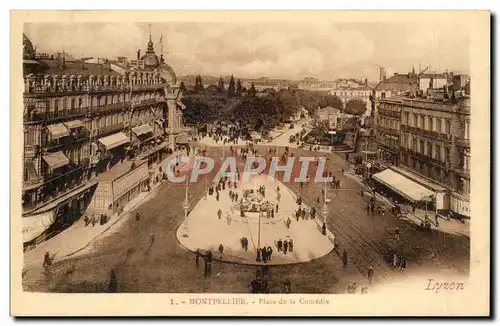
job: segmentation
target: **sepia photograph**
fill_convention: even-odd
[[[489,183],[490,174],[489,12],[355,12],[192,12],[59,12],[12,12],[12,80],[11,253],[13,314],[105,314],[117,314],[98,305],[111,300],[137,300],[141,305],[130,303],[128,315],[213,314],[270,315],[277,304],[279,316],[308,311],[323,315],[406,315],[406,311],[377,310],[369,303],[399,305],[422,315],[489,315],[490,214]],[[343,308],[362,300],[364,309]],[[163,294],[162,299],[139,299],[144,295]]]

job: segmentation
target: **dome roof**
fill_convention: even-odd
[[[148,52],[140,59],[144,61],[144,66],[147,68],[155,68],[159,66],[159,61],[158,57],[153,53],[155,52],[150,53]]]
[[[23,33],[23,59],[28,60],[34,60],[35,58],[35,51],[33,46],[32,43],[27,36]]]
[[[166,82],[170,84],[175,84],[177,81],[177,79],[174,71],[170,66],[166,64],[162,64],[159,68],[160,77],[164,79],[165,79]]]

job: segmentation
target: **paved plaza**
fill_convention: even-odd
[[[321,233],[323,219],[318,213],[314,219],[309,217],[296,219],[296,212],[299,207],[296,196],[287,186],[277,180],[272,180],[266,175],[262,174],[251,177],[248,182],[239,182],[237,189],[227,187],[220,191],[220,197],[217,201],[215,193],[199,201],[177,232],[177,237],[182,245],[192,251],[199,249],[203,252],[209,250],[213,252],[216,259],[247,264],[265,264],[256,260],[256,250],[260,247],[271,247],[273,251],[272,258],[268,265],[286,264],[310,261],[326,255],[333,249],[334,235],[328,232],[326,236]],[[250,191],[256,202],[267,203],[274,209],[278,203],[278,212],[271,217],[264,213],[260,218],[258,212],[246,212],[244,217],[240,216],[240,203],[232,200],[230,196],[230,192],[238,193],[239,197],[245,202],[243,194]],[[293,242],[293,251],[285,253],[278,250],[278,243],[279,239]],[[245,236],[249,241],[248,250],[243,249],[241,240]],[[266,189],[264,198],[256,193],[261,185]],[[219,244],[223,245],[223,255],[218,254]],[[301,207],[309,211],[311,208],[302,204]],[[222,212],[220,219],[218,215],[219,208]],[[287,221],[291,222],[288,229]]]

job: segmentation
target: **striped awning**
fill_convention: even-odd
[[[63,123],[65,124],[67,128],[72,129],[78,128],[84,126],[83,122],[79,120],[74,120]]]
[[[58,168],[63,166],[69,164],[69,160],[62,151],[57,151],[59,152],[50,153],[46,155],[43,156],[43,159],[49,166],[52,169]]]
[[[183,110],[187,108],[186,107],[181,101],[177,101],[177,105]]]
[[[53,138],[61,138],[69,135],[70,134],[69,131],[65,125],[61,123],[57,123],[59,124],[48,125],[47,128],[49,132]]]
[[[132,128],[132,131],[138,136],[149,133],[153,132],[153,128],[148,124],[146,124]]]
[[[109,150],[125,144],[130,142],[130,139],[124,133],[120,132],[99,139],[99,142],[106,147],[107,150]]]
[[[411,201],[431,201],[435,193],[432,190],[428,189],[396,172],[389,169],[387,169],[372,176],[375,180],[383,184]]]

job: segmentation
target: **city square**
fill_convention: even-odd
[[[235,76],[232,72],[216,77],[181,66],[175,69],[164,47],[163,32],[168,24],[142,24],[135,30],[143,42],[125,50],[128,56],[76,58],[65,51],[43,52],[23,33],[24,103],[24,132],[22,207],[24,262],[22,280],[25,292],[89,293],[249,293],[366,294],[425,275],[452,275],[461,279],[470,276],[470,75],[457,71],[438,71],[409,61],[399,67],[400,73],[391,73],[380,65],[366,67],[376,72],[368,76],[326,80],[299,75],[292,78]],[[234,179],[224,173],[231,160],[239,176]],[[250,157],[266,163],[258,172]],[[210,169],[204,170],[197,162],[209,160]],[[37,37],[37,25],[26,29]],[[282,167],[291,161],[296,162],[285,171]],[[304,170],[303,159],[311,162]]]

